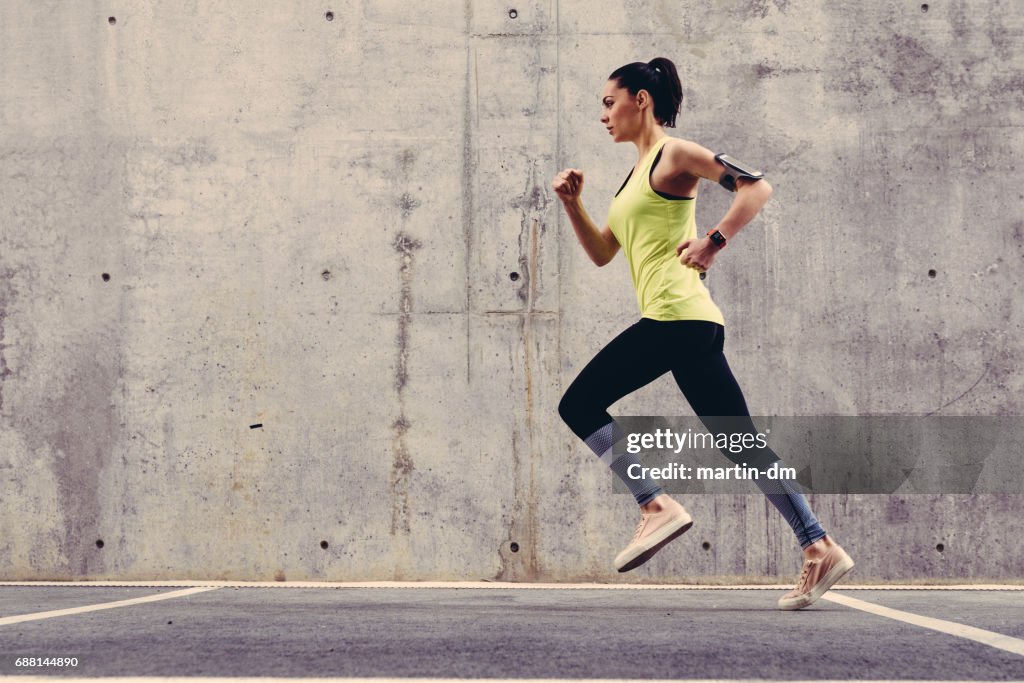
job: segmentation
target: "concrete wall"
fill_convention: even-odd
[[[861,3],[773,0],[714,2],[531,0],[509,4],[477,0],[250,3],[49,2],[12,0],[0,8],[0,578],[439,579],[692,581],[724,577],[793,579],[801,560],[792,533],[761,495],[699,496],[686,500],[698,526],[648,567],[621,578],[610,565],[638,519],[631,497],[611,494],[611,476],[557,418],[560,393],[597,350],[638,316],[625,260],[599,270],[586,259],[549,188],[554,173],[570,164],[586,171],[585,204],[597,222],[636,157],[633,145],[612,145],[599,121],[599,91],[615,66],[662,55],[676,60],[686,88],[677,134],[763,167],[776,189],[772,202],[717,261],[708,285],[727,318],[727,354],[754,414],[1024,414],[1021,283],[1024,240],[1019,165],[1024,149],[1024,20],[1015,3],[872,0]],[[862,580],[1021,578],[1021,496],[817,496],[810,499],[824,526],[854,554]],[[668,376],[615,405],[621,414],[687,414],[689,409]],[[713,225],[732,196],[705,184],[697,223]]]

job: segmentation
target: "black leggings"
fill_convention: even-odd
[[[559,413],[575,434],[584,440],[613,421],[606,409],[625,395],[649,383],[669,370],[693,409],[711,433],[756,434],[743,395],[723,355],[724,327],[711,321],[659,321],[643,318],[615,338],[592,359],[568,388],[559,405]],[[795,483],[758,477],[754,482],[786,519],[804,549],[826,535]],[[719,449],[731,461],[764,469],[779,459],[770,448],[757,448],[738,453]],[[602,443],[595,452],[600,456],[609,444]]]
[[[751,420],[735,420],[749,415],[745,400],[724,356],[724,327],[716,322],[697,320],[660,321],[642,318],[606,345],[587,365],[567,389],[559,404],[559,414],[577,436],[583,440],[613,420],[606,408],[620,399],[670,371],[693,410],[711,431],[718,432],[726,424],[728,432],[757,433]],[[764,448],[757,463],[745,460],[749,464],[767,465],[778,459],[770,449]],[[710,416],[731,416],[735,419],[720,422],[704,419]],[[722,451],[731,461],[740,462],[736,454]]]

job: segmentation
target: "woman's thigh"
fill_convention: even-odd
[[[698,353],[677,358],[671,369],[673,377],[697,416],[749,416],[747,407],[742,391],[729,366],[724,354],[724,328],[716,323],[710,340]]]
[[[680,362],[671,369],[673,376],[695,413],[711,433],[741,434],[754,436],[758,433],[749,413],[742,391],[729,366],[724,354],[724,328],[718,328],[715,340],[705,355]],[[750,448],[738,453],[722,451],[731,460],[759,466],[767,466],[779,458],[770,448]]]
[[[609,421],[606,409],[621,398],[646,385],[669,370],[671,365],[670,360],[652,351],[658,344],[657,334],[648,324],[647,319],[642,319],[623,331],[602,348],[584,367],[566,390],[559,407],[562,416],[573,430],[583,439]]]
[[[559,409],[571,428],[584,438],[610,421],[606,409],[621,398],[650,383],[674,367],[681,358],[693,355],[700,356],[707,353],[714,341],[714,323],[702,321],[657,321],[644,318],[622,332],[597,353],[583,369],[566,391]]]

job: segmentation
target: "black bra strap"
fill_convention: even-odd
[[[662,153],[664,150],[664,146],[659,150],[651,166],[649,177],[649,184],[654,192],[665,199],[672,200],[692,200],[693,197],[678,196],[661,192],[653,188],[651,181],[654,169],[661,157]]]
[[[631,169],[630,173],[629,173],[617,192],[616,192],[614,196],[616,197],[619,195],[626,185],[631,177],[632,173],[634,169]]]

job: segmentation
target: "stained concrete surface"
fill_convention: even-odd
[[[636,522],[634,506],[556,416],[559,395],[594,353],[638,316],[623,258],[600,270],[587,261],[550,190],[551,177],[567,165],[585,169],[584,205],[599,223],[636,150],[610,144],[599,120],[599,89],[615,66],[664,54],[678,64],[686,95],[676,134],[757,164],[776,188],[771,202],[718,259],[707,283],[727,319],[727,356],[755,415],[1024,415],[1021,282],[1024,233],[1017,165],[1024,151],[1024,19],[1012,2],[899,2],[531,2],[513,7],[471,0],[414,7],[393,0],[260,6],[229,0],[196,5],[11,1],[0,7],[0,578],[112,578],[619,580],[609,564]],[[860,580],[1020,579],[1020,496],[811,496],[815,513],[857,559]],[[734,495],[689,499],[701,540],[642,575],[652,581],[796,575],[800,553],[790,531],[760,497]],[[615,405],[620,414],[686,414],[690,411],[667,376]],[[714,225],[732,196],[705,183],[697,209],[699,226]]]

